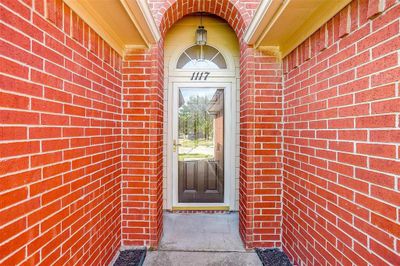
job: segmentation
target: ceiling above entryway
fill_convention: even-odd
[[[122,55],[125,49],[131,47],[147,47],[157,42],[160,37],[158,29],[146,1],[140,0],[64,0],[65,3],[73,10],[91,27],[115,50]]]
[[[279,52],[284,57],[348,4],[352,0],[262,0],[244,36],[246,42],[258,49],[272,49]],[[147,1],[142,0],[64,0],[69,7],[73,10],[122,56],[126,48],[135,47],[148,47],[158,41],[160,37],[160,33],[148,6]]]
[[[257,48],[269,48],[278,49],[283,57],[285,56],[300,44],[349,3],[352,0],[262,0],[250,25],[245,35],[245,40],[248,44],[253,45]]]

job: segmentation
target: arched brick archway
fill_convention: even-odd
[[[169,29],[180,19],[187,15],[198,12],[216,15],[224,19],[230,25],[237,35],[241,49],[242,59],[244,54],[246,54],[247,45],[243,41],[242,37],[247,27],[247,24],[244,17],[249,18],[248,12],[241,6],[240,2],[233,3],[233,1],[227,0],[208,1],[200,0],[188,1],[190,0],[178,0],[171,3],[165,3],[165,12],[158,18],[159,22],[159,27],[162,38],[162,43]],[[246,207],[245,205],[251,192],[247,190],[246,182],[240,182],[240,201],[239,205],[240,213],[240,232],[243,239],[247,246],[251,246],[249,242],[252,241],[248,228],[250,223],[249,218],[252,216],[251,209]],[[250,52],[245,61],[241,60],[241,69],[250,62]],[[241,80],[247,80],[246,75],[251,73],[246,71],[241,71]],[[163,51],[159,51],[160,62],[163,62]],[[241,142],[241,151],[244,151],[243,142]]]
[[[146,50],[130,50],[125,57],[123,72],[128,81],[123,85],[128,98],[124,103],[124,128],[127,132],[143,132],[143,137],[133,140],[129,139],[123,143],[124,155],[122,212],[123,210],[122,235],[124,245],[143,245],[156,247],[161,237],[162,229],[162,212],[163,126],[163,96],[164,67],[163,48],[164,38],[170,27],[183,16],[198,12],[214,14],[226,20],[237,34],[241,47],[240,70],[240,170],[239,193],[239,228],[240,234],[247,248],[257,246],[280,247],[281,197],[281,167],[280,126],[281,114],[278,106],[281,102],[280,65],[274,56],[255,51],[244,42],[242,37],[251,18],[250,11],[241,4],[247,1],[219,0],[215,1],[205,0],[182,0],[170,1],[150,0],[154,16],[159,26],[162,37],[158,45]],[[145,82],[131,82],[135,73],[131,66],[137,63],[145,68]],[[138,116],[130,101],[130,95],[133,99],[142,98],[142,110]],[[141,156],[128,156],[132,153],[139,153],[135,146],[145,148]],[[143,189],[139,192],[131,188],[139,183],[132,180],[140,180]],[[268,153],[262,152],[269,144],[270,148]],[[260,128],[263,124],[267,129]],[[136,159],[134,165],[131,159]],[[132,190],[137,194],[131,195]],[[147,130],[142,129],[143,124]]]
[[[240,42],[249,22],[245,20],[250,18],[249,12],[243,8],[241,4],[237,1],[223,0],[210,1],[198,0],[175,0],[172,4],[168,2],[164,3],[165,13],[158,13],[159,28],[161,33],[162,38],[164,38],[166,34],[171,27],[176,22],[183,17],[192,13],[203,12],[219,16],[229,23],[236,33]]]

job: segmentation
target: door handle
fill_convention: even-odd
[[[173,140],[173,151],[176,152],[177,151],[177,147],[180,146],[182,146],[182,144],[178,144],[176,140]]]

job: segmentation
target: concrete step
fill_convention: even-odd
[[[181,251],[148,251],[144,262],[144,266],[261,266],[262,264],[260,260],[255,252],[215,252]]]
[[[204,251],[208,252],[223,251],[230,252],[235,251],[242,252],[246,252],[239,234],[239,217],[237,212],[233,213],[225,214],[187,214],[165,213],[164,216],[164,228],[163,235],[158,250],[185,251]]]

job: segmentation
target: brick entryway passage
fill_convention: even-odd
[[[126,52],[122,69],[124,88],[123,128],[126,133],[134,136],[124,136],[123,144],[122,205],[122,244],[126,246],[136,246],[141,245],[157,247],[163,230],[163,160],[163,136],[164,96],[163,84],[164,80],[164,39],[168,31],[177,21],[185,16],[198,12],[215,15],[225,20],[235,32],[240,45],[240,111],[238,119],[240,123],[240,159],[238,163],[240,167],[239,176],[239,232],[246,248],[261,247],[281,247],[282,195],[282,109],[282,66],[279,58],[272,54],[254,49],[244,42],[243,36],[255,10],[255,6],[238,4],[234,1],[224,0],[209,1],[197,0],[190,1],[180,0],[170,4],[165,1],[150,1],[154,6],[156,14],[155,19],[159,26],[162,36],[160,44],[149,49],[133,49]],[[140,98],[140,107],[135,106]],[[161,7],[161,12],[156,12]]]
[[[168,225],[163,216],[163,187],[164,91],[164,43],[166,34],[183,16],[198,12],[214,15],[226,21],[237,36],[240,48],[239,122],[240,126],[238,167],[239,233],[246,249],[257,247],[281,247],[295,263],[302,265],[400,265],[400,56],[400,0],[314,1],[346,3],[340,10],[316,25],[285,37],[289,41],[297,35],[298,44],[285,55],[273,50],[258,49],[244,39],[253,20],[258,5],[280,1],[238,0],[159,0],[134,1],[0,0],[0,265],[108,265],[121,247],[143,246],[157,248]],[[66,2],[146,3],[162,39],[148,47],[124,46],[123,52],[118,52]],[[284,25],[289,13],[282,12],[281,20]],[[205,254],[196,252],[188,261]],[[271,14],[263,16],[275,21],[276,16]],[[281,1],[286,4],[311,1]],[[178,257],[182,253],[169,253]]]
[[[164,215],[164,233],[157,251],[148,252],[145,262],[146,266],[159,265],[167,266],[172,265],[213,265],[262,265],[259,259],[254,251],[246,251],[238,231],[238,213],[208,214],[199,213],[189,214],[170,213],[166,212]]]

